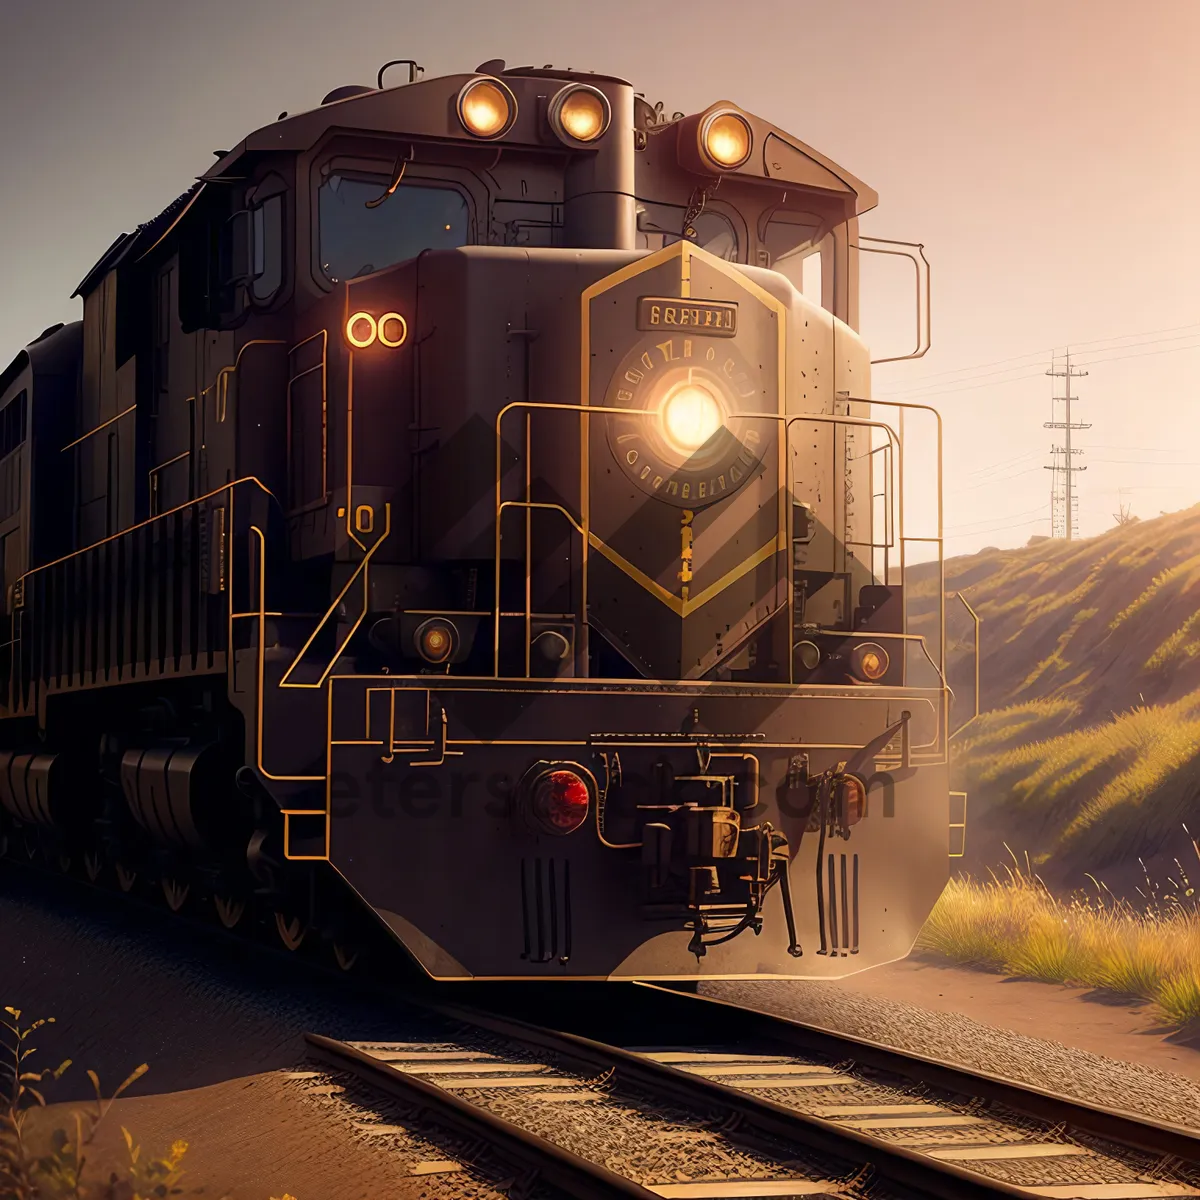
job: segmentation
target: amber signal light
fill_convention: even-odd
[[[882,646],[874,643],[865,643],[856,647],[851,656],[851,669],[857,677],[867,682],[877,682],[887,673],[889,665],[889,656]]]
[[[842,780],[840,797],[843,823],[847,826],[855,825],[865,817],[867,810],[867,793],[865,785],[856,775],[845,775]]]
[[[457,631],[452,622],[441,618],[431,618],[420,625],[415,632],[415,640],[417,651],[421,658],[435,666],[447,662],[453,654],[458,643]]]
[[[365,349],[377,343],[388,348],[397,348],[406,342],[408,329],[406,320],[400,313],[388,312],[377,318],[366,311],[355,312],[347,321],[345,328],[345,336],[350,345],[357,349]]]

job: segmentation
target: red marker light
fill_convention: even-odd
[[[540,777],[534,786],[530,802],[531,815],[539,826],[550,834],[563,835],[576,831],[587,819],[590,805],[590,792],[585,780],[572,771],[559,769],[547,772]]]

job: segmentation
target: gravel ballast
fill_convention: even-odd
[[[1065,1045],[984,1024],[962,1014],[934,1011],[853,990],[853,983],[773,982],[724,982],[699,985],[702,994],[993,1075],[1084,1101],[1200,1130],[1200,1082],[1139,1064],[1109,1058]]]

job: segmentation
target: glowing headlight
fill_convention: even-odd
[[[605,133],[609,125],[611,112],[608,100],[600,91],[592,87],[575,85],[563,89],[556,94],[550,105],[549,114],[551,124],[556,134],[565,140],[586,143],[596,141]]]
[[[885,675],[889,666],[889,656],[884,648],[874,643],[864,643],[855,648],[851,656],[852,671],[860,678],[869,682],[877,681]]]
[[[416,631],[415,640],[418,652],[423,659],[432,664],[439,664],[448,660],[454,651],[456,642],[456,630],[451,622],[436,617],[424,622]]]
[[[508,131],[516,117],[516,101],[510,90],[499,81],[491,78],[478,78],[466,84],[458,96],[458,114],[464,126],[471,134],[484,139],[493,139],[501,136]]]
[[[734,168],[742,165],[749,158],[752,146],[752,136],[750,127],[743,117],[731,112],[720,112],[709,117],[702,128],[701,140],[705,153],[715,165],[724,168]]]
[[[676,449],[688,453],[696,452],[715,435],[723,424],[721,405],[709,388],[697,382],[689,381],[678,386],[668,394],[661,411],[665,435]]]

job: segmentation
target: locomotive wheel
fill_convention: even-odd
[[[85,853],[83,861],[85,872],[89,882],[95,883],[100,874],[103,865],[100,857],[96,852],[89,851]]]
[[[186,901],[190,890],[190,884],[181,884],[165,876],[161,881],[164,897],[169,908],[174,912],[179,912]]]
[[[127,893],[133,888],[137,877],[136,872],[128,870],[119,862],[115,864],[115,870],[120,890]]]
[[[353,969],[359,957],[360,952],[357,948],[348,946],[335,940],[332,945],[335,960],[340,969],[347,972]]]
[[[276,928],[280,938],[286,948],[290,951],[296,951],[303,942],[307,929],[298,917],[287,918],[277,910],[274,915]]]
[[[234,898],[226,898],[218,894],[214,894],[213,901],[220,922],[227,929],[232,929],[236,927],[244,915],[246,906],[244,901]]]

